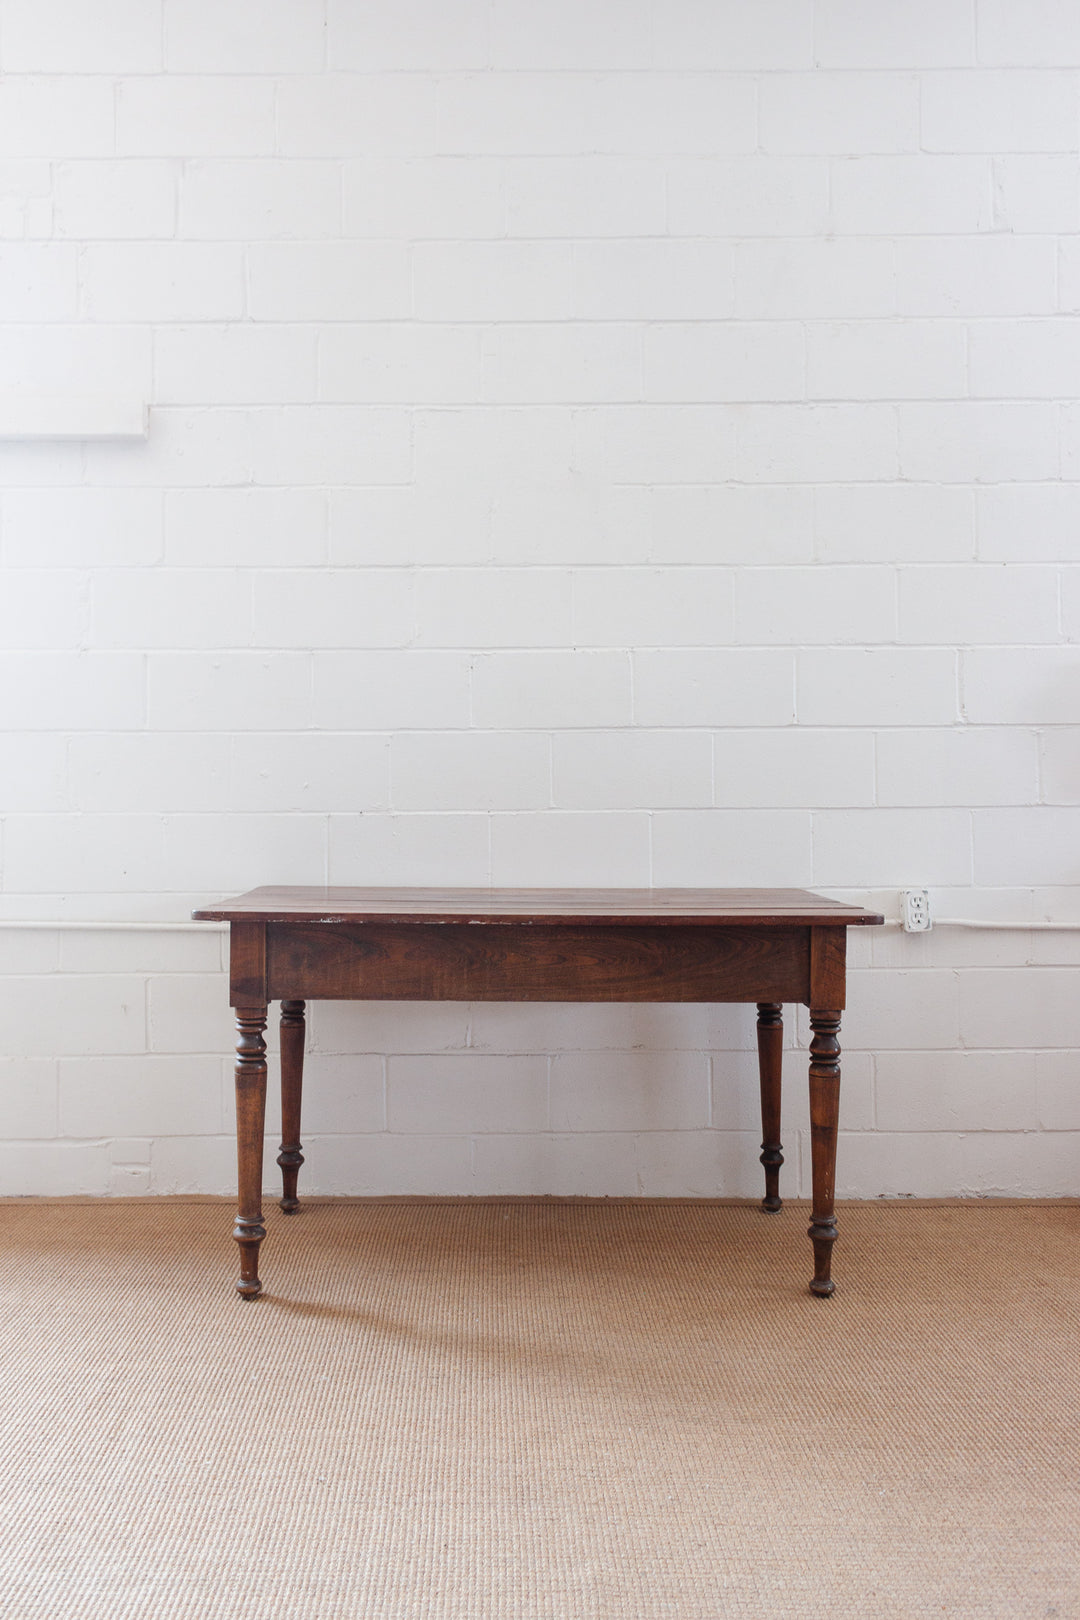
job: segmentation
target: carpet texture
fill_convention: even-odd
[[[231,1211],[218,1201],[0,1203],[0,1307],[2,1314],[0,1613],[8,1620],[504,1620],[750,1620],[1075,1619],[1080,1613],[1080,1214],[1076,1204],[845,1205],[832,1301],[810,1298],[806,1206],[769,1218],[748,1205],[682,1201],[314,1201],[289,1220],[271,1206],[262,1261],[267,1294],[254,1304],[235,1298]]]

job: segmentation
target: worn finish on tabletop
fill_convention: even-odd
[[[236,1083],[239,1207],[234,1233],[242,1256],[238,1292],[247,1299],[259,1295],[258,1250],[265,1233],[261,1205],[266,1066],[264,1034],[269,1001],[281,1001],[282,1210],[297,1210],[306,1000],[318,999],[756,1002],[765,1185],[764,1210],[779,1210],[781,1072],[784,1002],[805,1003],[811,1017],[810,1096],[813,1209],[809,1232],[815,1256],[814,1294],[832,1294],[831,1253],[837,1232],[834,1207],[840,1072],[838,1032],[845,999],[847,926],[881,924],[878,914],[800,890],[582,890],[265,887],[193,912],[195,919],[230,922],[230,995],[238,1026]]]

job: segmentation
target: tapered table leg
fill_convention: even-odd
[[[814,1295],[829,1297],[836,1286],[831,1279],[831,1252],[838,1232],[834,1212],[835,1194],[835,1169],[839,1108],[840,1072],[840,1046],[837,1038],[841,1020],[840,1011],[811,1009],[810,1018],[813,1035],[811,1042],[809,1076],[813,1192],[812,1219],[808,1232],[814,1247],[815,1272],[809,1286]]]
[[[267,1007],[262,1005],[235,1008],[238,1035],[235,1080],[238,1161],[238,1212],[233,1234],[240,1249],[240,1277],[236,1284],[237,1292],[244,1298],[255,1298],[261,1291],[258,1269],[259,1246],[265,1235],[261,1204],[266,1082],[267,1077],[266,1048],[263,1033],[266,1027]]]
[[[286,1214],[298,1210],[297,1186],[298,1172],[304,1161],[300,1136],[303,1068],[305,1044],[305,1002],[301,1000],[283,1000],[281,1004],[280,1037],[282,1139],[277,1164],[281,1168],[283,1193],[279,1206]]]
[[[783,1208],[779,1193],[779,1173],[784,1161],[780,1136],[783,1028],[782,1003],[758,1003],[757,1033],[763,1141],[760,1161],[765,1171],[765,1195],[762,1201],[762,1209],[771,1213]]]

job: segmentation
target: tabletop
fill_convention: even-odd
[[[267,886],[193,910],[193,918],[206,921],[319,922],[471,923],[480,925],[533,920],[551,925],[597,926],[622,925],[741,926],[788,924],[809,926],[882,924],[884,918],[878,913],[799,889],[617,888],[562,889],[546,888],[474,888]]]

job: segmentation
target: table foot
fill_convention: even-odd
[[[243,1298],[254,1299],[260,1294],[263,1287],[258,1275],[258,1258],[260,1245],[265,1236],[265,1226],[260,1222],[238,1218],[234,1227],[233,1236],[239,1246],[241,1274],[235,1285],[237,1293]]]

